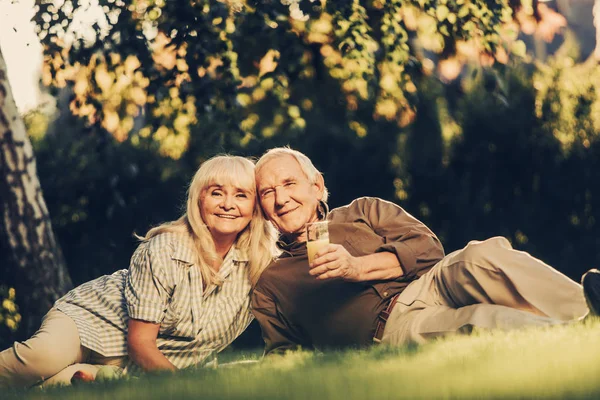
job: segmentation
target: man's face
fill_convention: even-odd
[[[299,241],[305,241],[305,224],[318,220],[317,211],[318,202],[323,197],[323,186],[321,178],[317,183],[311,183],[302,170],[300,165],[294,157],[286,155],[270,160],[262,166],[256,176],[257,188],[260,204],[266,216],[282,234],[292,237]]]

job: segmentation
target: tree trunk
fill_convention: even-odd
[[[55,300],[72,287],[71,280],[67,270],[61,250],[54,237],[48,212],[37,175],[36,164],[31,143],[26,133],[25,125],[17,110],[8,80],[6,65],[0,49],[0,240],[0,248],[3,253],[0,257],[0,283],[8,284],[16,289],[17,301],[23,319],[18,332],[19,337],[29,335],[37,329],[42,316],[49,310]]]

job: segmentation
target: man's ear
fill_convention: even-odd
[[[317,188],[317,189],[318,197],[317,195],[318,200],[322,200],[324,193],[324,179],[321,173],[318,173],[317,176],[316,181],[314,184]]]

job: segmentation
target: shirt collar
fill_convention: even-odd
[[[184,262],[188,264],[195,264],[197,259],[196,254],[195,245],[193,241],[189,236],[185,235],[181,235],[176,238],[173,242],[174,249],[171,258],[177,260]]]
[[[244,250],[237,248],[234,244],[231,250],[229,251],[233,251],[232,257],[235,262],[249,262],[249,258],[248,253]]]
[[[173,241],[174,250],[171,258],[177,260],[190,264],[196,264],[196,254],[195,245],[192,239],[188,237],[183,238],[183,237]],[[236,262],[248,262],[249,258],[247,252],[241,249],[238,249],[234,244],[226,257],[227,258],[231,252],[231,259]]]
[[[307,249],[306,242],[291,241],[287,241],[282,235],[277,242],[278,248],[283,251],[284,254],[290,256],[296,256],[303,255],[307,253]]]

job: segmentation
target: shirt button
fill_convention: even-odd
[[[387,297],[389,293],[386,291],[383,293],[384,298],[385,297]]]

